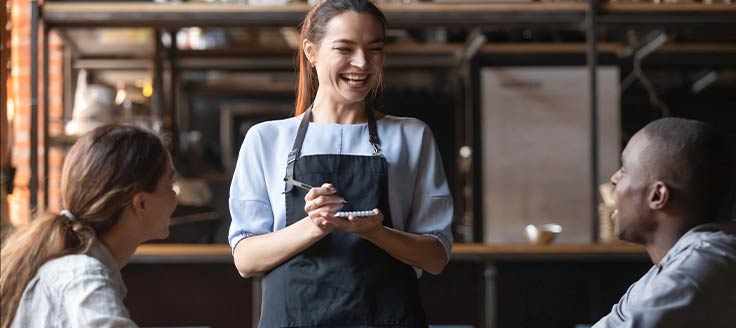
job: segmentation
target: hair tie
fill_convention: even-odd
[[[60,214],[65,217],[66,217],[69,223],[72,224],[77,223],[78,221],[77,217],[72,213],[69,211],[65,209],[60,212]]]

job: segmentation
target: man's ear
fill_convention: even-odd
[[[650,209],[655,210],[659,210],[663,209],[666,205],[669,199],[670,193],[669,187],[665,183],[661,181],[656,181],[652,186],[650,193],[648,197],[648,202]]]
[[[315,62],[315,56],[316,48],[314,44],[310,41],[306,39],[304,39],[302,43],[302,46],[304,53],[307,58],[309,62],[311,67],[314,67],[316,63]]]
[[[144,193],[137,193],[133,198],[131,205],[136,215],[141,216],[142,216],[146,209],[146,201],[147,201],[146,197]]]

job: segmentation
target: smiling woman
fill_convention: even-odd
[[[380,85],[381,73],[383,65],[384,32],[382,27],[374,17],[368,14],[361,14],[353,12],[346,12],[335,17],[327,24],[325,33],[322,39],[314,42],[304,38],[303,48],[311,67],[316,69],[319,87],[314,102],[314,111],[326,102],[339,102],[347,105],[360,104],[365,100],[372,89],[374,96]]]
[[[296,115],[302,114],[314,101],[319,88],[323,91],[336,84],[328,82],[333,78],[330,74],[330,65],[338,65],[333,68],[343,70],[342,74],[358,73],[350,78],[340,76],[348,81],[351,79],[359,83],[363,87],[370,87],[371,92],[363,94],[362,100],[371,100],[365,96],[376,97],[382,85],[383,53],[384,40],[387,29],[387,22],[383,13],[369,1],[323,1],[309,12],[301,27],[302,46],[299,50],[299,82],[297,96]],[[356,63],[355,67],[349,66]]]
[[[156,135],[136,127],[117,125],[108,125],[97,128],[81,137],[70,149],[62,170],[62,204],[64,208],[60,213],[43,213],[26,226],[13,231],[7,236],[0,253],[2,264],[0,268],[1,327],[43,327],[60,326],[97,327],[105,326],[135,327],[123,303],[126,290],[120,272],[139,245],[146,240],[167,238],[170,217],[177,203],[172,186],[174,171],[170,155]]]
[[[381,90],[386,26],[385,16],[368,0],[326,0],[315,6],[308,14],[302,26],[296,117],[258,124],[249,130],[241,148],[230,191],[230,208],[232,219],[229,236],[237,269],[245,277],[264,273],[261,327],[321,327],[326,326],[355,327],[378,326],[405,327],[427,327],[425,315],[419,296],[417,277],[423,271],[438,275],[447,263],[452,242],[450,227],[453,207],[440,157],[432,133],[420,120],[380,114],[365,104]]]

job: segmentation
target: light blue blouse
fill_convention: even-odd
[[[388,163],[389,204],[394,228],[411,233],[433,236],[440,241],[449,257],[452,245],[451,223],[453,214],[453,203],[447,184],[440,156],[431,131],[427,125],[420,120],[387,115],[377,121],[377,129],[383,153]],[[240,151],[230,190],[229,206],[232,218],[228,240],[233,249],[241,239],[254,235],[269,233],[285,227],[286,215],[283,178],[285,174],[287,155],[291,151],[301,117],[265,122],[254,126],[248,131]],[[346,125],[327,123],[310,123],[300,156],[320,154],[369,155],[374,152],[370,144],[367,124]]]

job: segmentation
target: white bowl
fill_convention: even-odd
[[[534,244],[543,245],[552,243],[555,238],[562,231],[562,227],[558,224],[550,223],[538,226],[531,224],[526,226],[524,232],[526,237],[530,243]]]

